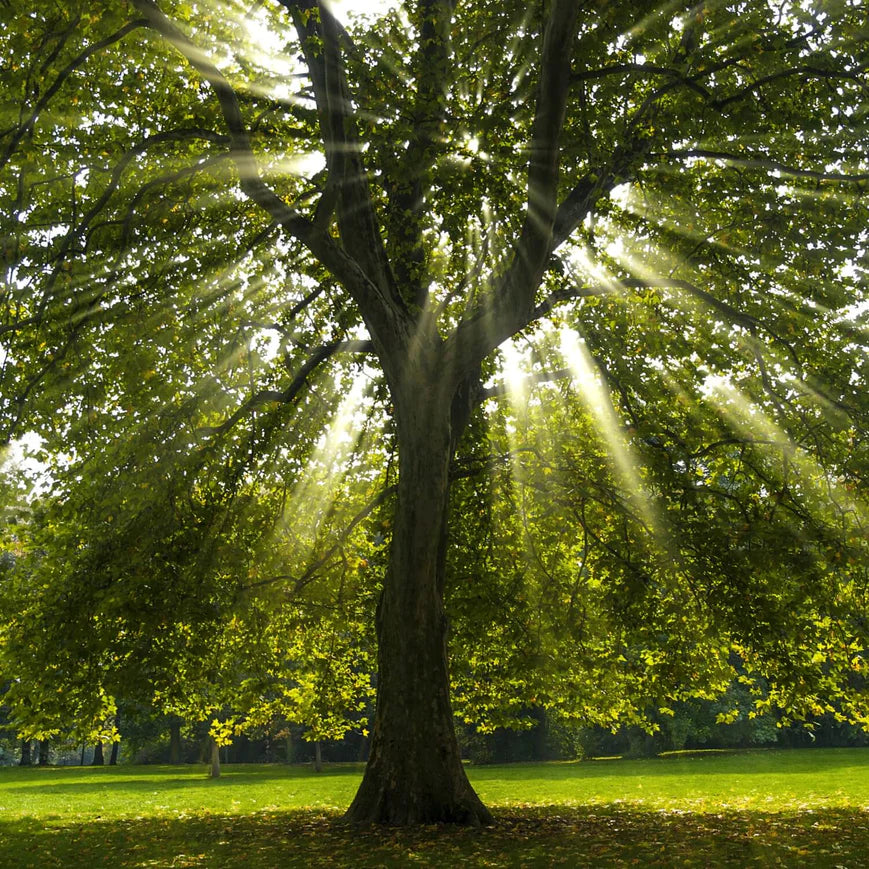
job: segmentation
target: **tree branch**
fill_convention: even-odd
[[[565,368],[548,371],[541,371],[532,374],[523,380],[523,387],[528,387],[543,383],[572,378],[574,376],[570,369]],[[508,384],[500,383],[490,387],[482,389],[478,392],[478,404],[489,398],[501,397],[509,394],[514,389]]]
[[[816,78],[833,79],[850,81],[865,86],[858,74],[831,70],[827,70],[805,65],[803,66],[795,67],[765,76],[745,86],[729,96],[724,98],[712,100],[712,105],[717,109],[721,109],[728,105],[745,97],[769,83],[797,75],[809,75]]]
[[[292,16],[312,82],[326,159],[327,181],[317,209],[317,226],[327,227],[333,211],[337,214],[339,229],[344,247],[376,287],[381,300],[394,307],[400,299],[393,291],[393,282],[373,206],[362,160],[362,151],[354,123],[354,113],[341,50],[342,29],[327,7],[317,0],[279,0]]]
[[[148,24],[147,19],[137,19],[130,22],[111,35],[90,46],[75,58],[62,70],[58,74],[54,81],[38,100],[29,117],[22,123],[18,125],[18,129],[14,132],[3,154],[0,158],[0,170],[8,162],[20,142],[34,127],[41,113],[59,90],[67,79],[93,55],[99,51],[119,41],[133,31]]]
[[[550,313],[553,308],[562,303],[579,299],[598,296],[606,294],[607,290],[603,288],[583,287],[578,287],[567,289],[560,289],[553,292],[535,307],[532,313],[531,322],[536,321]]]
[[[512,261],[493,292],[482,299],[470,318],[463,321],[447,342],[446,355],[453,370],[458,376],[470,369],[507,338],[528,323],[533,311],[534,295],[547,265],[553,245],[553,230],[557,213],[557,193],[560,165],[560,139],[563,128],[570,85],[570,68],[575,40],[579,5],[573,0],[553,0],[544,35],[537,96],[529,150],[528,192],[525,216],[514,250]]]
[[[313,371],[337,353],[341,352],[356,353],[371,353],[374,347],[370,341],[352,340],[350,341],[335,341],[316,348],[287,387],[282,390],[263,390],[250,397],[223,423],[215,427],[203,427],[197,430],[202,434],[218,436],[223,434],[258,407],[265,404],[276,403],[291,404],[304,387]]]
[[[443,148],[443,128],[446,115],[446,98],[451,78],[450,20],[454,3],[450,0],[420,0],[413,12],[419,29],[418,45],[413,64],[416,93],[411,115],[411,132],[404,156],[394,174],[386,180],[390,203],[386,211],[389,216],[388,237],[397,281],[407,299],[421,309],[425,307],[428,290],[428,278],[424,269],[425,254],[422,242],[422,214],[425,197],[430,185],[430,171]]]
[[[665,76],[690,89],[707,99],[712,99],[712,95],[708,89],[699,84],[695,77],[686,77],[683,72],[676,69],[648,64],[634,63],[622,63],[600,68],[595,70],[588,70],[572,74],[572,82],[593,80],[623,73],[641,73]]]
[[[725,161],[748,168],[757,168],[780,172],[784,175],[834,181],[857,182],[869,180],[869,172],[850,174],[796,168],[758,154],[741,154],[730,152],[698,148],[690,148],[661,152],[650,152],[649,157],[655,159],[679,159],[700,158]]]
[[[680,289],[699,299],[719,313],[727,320],[738,324],[750,330],[754,329],[759,323],[758,319],[742,312],[697,286],[686,280],[678,279],[670,279],[651,282],[638,279],[627,278],[618,282],[625,287],[633,289]]]
[[[359,524],[373,512],[378,506],[386,501],[397,489],[397,485],[393,484],[385,487],[361,509],[339,535],[337,540],[325,553],[306,569],[302,575],[295,579],[289,575],[282,575],[270,578],[242,587],[242,592],[274,584],[281,581],[293,580],[291,594],[297,594],[315,579],[317,574],[342,547],[346,540]]]
[[[231,146],[230,153],[238,171],[241,188],[251,200],[262,208],[281,226],[305,246],[344,286],[356,302],[382,358],[388,355],[388,341],[404,335],[409,331],[407,323],[400,317],[395,305],[387,301],[382,287],[373,281],[360,263],[333,240],[328,233],[288,205],[262,180],[243,119],[237,94],[226,79],[197,46],[162,13],[153,0],[131,0],[137,9],[144,15],[151,27],[179,51],[185,58],[209,83],[214,91],[230,134]],[[365,242],[363,238],[353,243],[357,245]]]

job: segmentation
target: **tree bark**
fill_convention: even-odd
[[[43,739],[39,741],[38,756],[38,766],[47,766],[49,762],[50,739]]]
[[[316,740],[314,744],[315,754],[314,765],[314,769],[317,773],[322,772],[323,765],[322,760],[322,748],[320,740]]]
[[[92,759],[91,765],[96,766],[100,766],[104,765],[103,743],[99,741],[95,744],[93,760]]]
[[[32,765],[31,744],[31,740],[22,740],[21,745],[21,752],[19,764],[21,766],[28,766]]]
[[[109,765],[117,765],[119,753],[120,735],[118,732],[118,738],[113,741],[109,761]],[[116,730],[119,731],[121,720],[121,715],[120,710],[117,710],[115,715],[114,724]]]
[[[292,725],[288,723],[286,733],[286,764],[292,764],[294,760],[294,743],[292,729]]]
[[[220,767],[220,758],[219,747],[216,741],[211,737],[210,768],[210,777],[215,779],[220,777],[221,772]]]
[[[460,757],[451,708],[446,642],[447,628],[443,602],[444,557],[449,486],[449,467],[456,438],[452,395],[443,395],[443,373],[432,367],[428,378],[413,375],[399,395],[393,391],[399,446],[398,501],[388,569],[377,613],[378,659],[377,701],[369,759],[360,788],[345,817],[349,822],[406,825],[431,823],[488,824],[493,819],[468,782]]]
[[[169,721],[170,744],[169,747],[169,764],[180,764],[182,751],[181,736],[181,720],[173,715]]]

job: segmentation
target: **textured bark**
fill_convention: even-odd
[[[216,741],[212,737],[211,741],[210,760],[210,778],[219,778],[221,773],[219,747]]]
[[[169,732],[170,736],[169,753],[169,764],[180,764],[182,751],[181,734],[181,720],[175,717],[171,717],[169,723]]]
[[[437,398],[434,380],[430,391],[424,388],[425,380],[419,380],[414,390],[407,390],[396,404],[400,449],[399,493],[389,566],[377,615],[377,631],[379,644],[377,698],[370,756],[359,790],[345,817],[349,822],[405,825],[442,822],[475,825],[489,824],[493,820],[466,779],[454,730],[446,648],[447,627],[443,603],[443,558],[449,485],[448,472],[452,449],[450,397]]]

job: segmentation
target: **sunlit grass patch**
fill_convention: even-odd
[[[248,869],[282,866],[765,866],[869,867],[869,750],[854,750],[760,751],[675,756],[659,759],[469,767],[471,781],[494,811],[496,826],[484,830],[435,826],[413,829],[346,828],[339,821],[360,780],[360,765],[332,766],[319,776],[307,767],[228,765],[219,781],[208,780],[202,767],[141,767],[36,769],[0,768],[0,867],[244,867]]]

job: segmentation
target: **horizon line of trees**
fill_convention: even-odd
[[[524,727],[508,726],[483,730],[457,719],[456,724],[462,758],[475,764],[570,760],[615,756],[650,757],[667,752],[711,749],[869,747],[869,733],[829,711],[798,723],[781,724],[772,713],[753,717],[743,714],[731,717],[734,695],[746,694],[738,682],[734,682],[723,696],[715,700],[692,699],[677,703],[665,713],[650,710],[649,718],[655,729],[632,725],[609,728],[565,719],[540,708],[525,710]],[[141,706],[126,707],[114,742],[83,743],[71,734],[38,740],[21,739],[7,718],[8,710],[0,704],[0,765],[39,766],[58,765],[183,764],[211,762],[212,741],[208,721],[191,722]],[[370,742],[361,725],[350,730],[340,739],[312,740],[309,727],[278,720],[238,734],[220,747],[220,763],[272,763],[311,764],[319,770],[323,763],[366,762]]]

